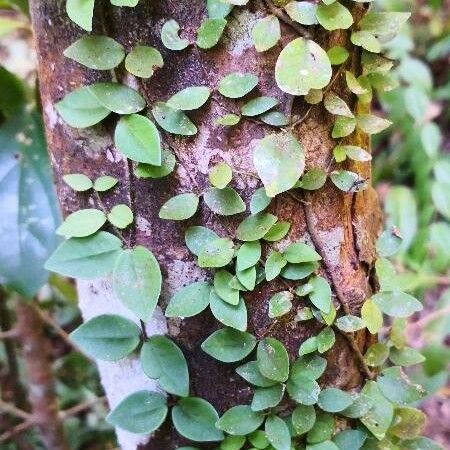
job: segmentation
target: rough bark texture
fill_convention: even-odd
[[[41,438],[45,447],[50,450],[70,450],[64,435],[63,425],[58,415],[57,399],[54,389],[54,380],[52,372],[50,352],[50,341],[45,335],[43,323],[38,312],[34,306],[23,301],[19,301],[17,305],[17,325],[18,339],[21,344],[28,384],[29,400],[31,405],[33,422],[39,429]]]
[[[201,110],[190,115],[199,128],[198,136],[186,139],[163,134],[164,144],[173,150],[177,158],[176,171],[167,178],[153,181],[135,179],[129,163],[115,150],[112,140],[115,117],[94,128],[79,130],[69,127],[57,116],[53,104],[74,88],[97,81],[110,79],[110,73],[88,70],[63,56],[63,50],[84,33],[67,19],[62,0],[32,0],[31,5],[39,63],[40,86],[50,152],[63,213],[67,214],[79,208],[96,205],[96,199],[88,194],[75,194],[62,181],[63,174],[81,172],[93,178],[107,173],[120,179],[119,188],[103,197],[107,207],[122,202],[130,204],[135,213],[136,225],[126,235],[130,245],[141,244],[153,250],[162,267],[164,286],[160,304],[163,309],[171,294],[182,286],[197,280],[210,278],[210,273],[199,269],[184,243],[184,231],[188,226],[201,224],[213,229],[222,236],[233,236],[235,228],[244,216],[225,218],[213,215],[205,205],[192,220],[180,223],[160,220],[157,213],[163,203],[177,193],[192,191],[199,193],[206,189],[208,168],[220,161],[229,162],[235,173],[233,185],[247,202],[259,184],[252,163],[252,142],[275,130],[248,119],[232,129],[215,127],[214,122],[219,115],[237,110],[237,102],[224,99],[217,92]],[[274,65],[281,48],[298,34],[292,27],[283,24],[283,38],[277,46],[261,55],[254,50],[250,35],[255,20],[268,14],[264,2],[252,1],[247,9],[235,8],[230,17],[225,35],[217,47],[206,52],[191,47],[181,52],[169,51],[163,47],[159,36],[162,23],[173,18],[179,22],[184,35],[194,41],[195,31],[206,14],[205,0],[178,1],[172,0],[142,0],[136,9],[112,8],[106,0],[96,2],[94,34],[107,34],[122,43],[127,50],[140,43],[157,47],[164,56],[165,66],[148,81],[138,80],[119,70],[118,79],[139,89],[149,104],[166,98],[185,87],[195,85],[216,86],[220,78],[232,71],[250,72],[259,75],[259,93],[278,97],[283,112],[303,115],[310,106],[282,92],[276,87],[273,74]],[[328,182],[325,187],[301,199],[300,193],[279,195],[272,203],[270,212],[292,223],[291,232],[277,246],[284,248],[290,241],[303,240],[314,244],[323,257],[322,275],[328,278],[334,289],[336,306],[357,313],[362,303],[372,293],[371,272],[374,260],[374,244],[381,222],[377,198],[372,188],[357,194],[344,194]],[[167,321],[168,332],[182,348],[188,360],[191,377],[191,394],[210,400],[220,413],[233,405],[250,402],[252,390],[234,373],[235,366],[222,364],[200,351],[200,343],[219,326],[210,314],[206,312],[192,319]],[[284,341],[293,360],[302,341],[321,330],[318,323],[298,323],[294,321],[295,312],[275,323],[267,317],[268,300],[281,286],[273,283],[261,285],[245,298],[249,312],[249,331],[260,339],[268,333]],[[315,106],[294,131],[305,150],[307,167],[329,168],[335,143],[330,136],[332,117],[320,106]],[[344,336],[338,335],[334,349],[327,354],[328,368],[322,383],[348,389],[360,386],[363,376],[355,353]],[[167,424],[142,450],[173,449],[182,442]],[[107,295],[107,291],[98,284],[86,283],[80,291],[84,316],[91,316],[97,305],[93,302],[86,302],[86,298]],[[338,43],[349,46],[349,32],[326,33],[318,31],[314,39],[327,47]],[[348,163],[348,168],[370,179],[370,164]],[[346,99],[343,71],[337,74],[332,89]],[[368,147],[368,137],[355,133],[348,141]],[[346,67],[359,71],[359,54],[354,52]],[[361,350],[368,344],[368,337],[362,332],[355,337]],[[356,18],[363,12],[363,6],[350,2]]]

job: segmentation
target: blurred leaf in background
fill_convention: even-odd
[[[25,95],[22,83],[5,69],[0,68],[0,83],[2,91],[8,94],[0,103],[5,120],[0,127],[0,208],[2,215],[0,230],[0,283],[26,297],[32,297],[47,280],[48,274],[43,268],[43,264],[56,246],[55,228],[59,222],[59,213],[52,180],[41,119],[37,113],[25,105]]]

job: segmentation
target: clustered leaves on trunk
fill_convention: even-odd
[[[149,106],[139,92],[118,82],[96,83],[73,90],[55,105],[62,119],[73,128],[91,127],[112,114],[118,115],[114,136],[116,149],[133,163],[135,174],[141,178],[167,177],[176,167],[176,156],[162,144],[161,135],[193,136],[198,130],[188,114],[207,103],[212,91],[240,103],[240,114],[227,113],[215,121],[217,127],[230,127],[247,119],[272,126],[274,131],[256,142],[253,149],[254,172],[264,185],[252,194],[249,214],[233,232],[233,239],[202,226],[190,226],[185,233],[186,246],[197,258],[199,267],[211,269],[212,281],[199,281],[182,288],[169,300],[164,316],[188,318],[208,309],[223,326],[204,341],[200,350],[224,364],[239,362],[253,353],[253,359],[235,369],[255,390],[251,405],[235,405],[220,417],[212,405],[203,399],[189,396],[189,370],[184,354],[168,336],[148,336],[133,322],[114,313],[90,319],[71,334],[73,339],[90,357],[108,361],[119,361],[139,348],[143,372],[176,400],[170,410],[172,423],[180,435],[194,442],[215,442],[223,450],[238,450],[246,446],[259,449],[289,450],[296,447],[311,450],[403,449],[434,448],[432,442],[420,437],[424,414],[410,405],[424,396],[422,388],[411,383],[400,367],[420,363],[424,357],[405,345],[400,332],[406,317],[421,309],[421,303],[389,282],[396,270],[388,259],[402,244],[396,228],[386,230],[378,240],[376,271],[382,288],[364,303],[360,317],[351,314],[347,305],[333,302],[332,287],[318,273],[323,256],[307,242],[293,242],[282,251],[273,245],[288,235],[290,224],[265,211],[275,196],[288,191],[310,191],[322,188],[328,177],[337,188],[348,194],[366,189],[368,181],[348,170],[327,171],[313,167],[305,172],[305,152],[292,131],[300,120],[277,111],[277,98],[262,96],[240,101],[259,84],[255,74],[234,72],[221,79],[217,86],[192,86]],[[382,45],[393,38],[410,14],[368,11],[357,24],[348,8],[335,0],[319,2],[295,1],[268,2],[271,13],[257,22],[250,33],[258,53],[274,47],[281,38],[280,16],[305,32],[287,44],[280,53],[273,71],[278,87],[286,93],[303,97],[311,108],[321,103],[335,119],[332,136],[337,142],[332,154],[337,164],[349,158],[362,164],[371,160],[370,150],[341,142],[357,128],[367,134],[379,133],[390,125],[389,121],[368,113],[358,113],[333,91],[338,76],[345,75],[348,92],[354,95],[355,103],[371,104],[372,88],[388,90],[396,87],[388,73],[394,63],[380,54]],[[109,210],[90,208],[71,213],[56,232],[66,238],[46,263],[47,269],[75,278],[90,279],[111,275],[116,297],[144,323],[150,319],[157,305],[163,279],[158,262],[150,250],[141,246],[127,248],[120,231],[133,223],[133,211],[122,203]],[[259,341],[247,331],[247,310],[243,294],[277,278],[287,287],[269,300],[269,318],[276,320],[291,311],[293,304],[303,299],[305,306],[298,311],[296,321],[318,321],[323,329],[300,345],[298,359],[291,365],[283,343],[269,336]],[[321,356],[334,346],[337,331],[353,339],[353,333],[364,328],[376,335],[383,326],[383,314],[393,317],[393,327],[384,341],[371,345],[361,363],[368,379],[360,392],[348,392],[332,387],[321,388],[317,381],[326,370],[327,360]],[[85,35],[65,50],[64,55],[91,69],[110,70],[121,64],[135,77],[148,78],[165,64],[158,49],[138,44],[126,55],[123,46],[108,36]],[[216,215],[229,216],[245,212],[247,207],[237,191],[228,185],[233,179],[232,168],[223,161],[209,169],[210,188],[201,193],[187,192],[174,196],[159,208],[160,220],[187,220],[195,215],[201,201]],[[109,423],[133,433],[153,433],[166,420],[170,409],[165,395],[142,390],[125,398],[108,416]],[[219,43],[232,8],[245,6],[249,0],[207,0],[207,15],[199,27],[195,44],[179,36],[180,24],[170,19],[161,27],[161,42],[167,49],[178,52],[193,44],[205,51]],[[347,70],[348,49],[338,46],[325,49],[311,39],[307,28],[315,25],[330,31],[351,28],[351,44],[362,48],[362,75]],[[101,205],[101,193],[114,188],[119,181],[107,175],[92,181],[83,174],[66,174],[63,179],[74,191],[94,191]],[[67,13],[74,22],[90,33],[95,1],[67,0]],[[110,0],[114,6],[134,7],[139,0]],[[345,429],[336,430],[335,415],[348,419]],[[287,396],[297,405],[289,410],[278,407]],[[392,365],[376,374],[370,368],[381,367],[389,359]],[[261,245],[268,247],[267,257],[263,261]],[[112,232],[101,231],[108,222]],[[296,282],[295,289],[283,279]]]

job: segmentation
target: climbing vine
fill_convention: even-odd
[[[214,86],[190,86],[149,106],[138,91],[120,81],[95,83],[71,91],[54,106],[65,123],[76,128],[92,127],[114,113],[114,145],[131,163],[137,178],[164,178],[173,172],[178,161],[170,146],[163,145],[170,135],[194,136],[199,130],[188,114],[224,97],[236,102],[236,108],[215,119],[216,127],[232,127],[245,120],[270,125],[274,130],[253,144],[254,177],[262,183],[250,199],[250,213],[235,229],[221,235],[203,226],[189,226],[185,233],[185,243],[201,268],[210,269],[211,280],[194,282],[175,293],[163,311],[167,318],[190,318],[208,309],[222,326],[201,344],[201,351],[224,364],[250,359],[235,370],[253,388],[252,404],[233,406],[220,417],[214,407],[202,398],[190,396],[188,364],[180,348],[168,336],[147,336],[145,325],[157,307],[163,281],[158,261],[150,250],[124,238],[123,231],[134,222],[132,205],[119,204],[108,210],[102,202],[102,193],[114,189],[120,182],[109,175],[92,180],[83,174],[66,174],[63,181],[76,192],[91,192],[98,207],[79,210],[69,215],[56,232],[66,238],[45,264],[47,269],[75,278],[92,279],[110,275],[116,297],[139,319],[141,326],[113,312],[90,319],[72,333],[72,340],[92,358],[115,362],[138,350],[143,372],[175,400],[151,391],[138,391],[125,398],[108,416],[109,423],[133,433],[153,433],[169,416],[178,434],[194,442],[217,442],[221,450],[305,448],[309,450],[408,449],[439,448],[420,435],[425,416],[411,405],[425,395],[423,389],[409,380],[401,367],[419,363],[424,357],[405,345],[401,332],[407,317],[423,308],[420,302],[393,284],[395,270],[389,259],[401,245],[401,236],[394,227],[383,232],[377,243],[378,258],[375,268],[380,290],[365,301],[357,316],[332,278],[319,275],[327,272],[325,259],[312,234],[311,241],[277,245],[289,232],[291,224],[266,211],[276,195],[287,193],[304,206],[308,222],[308,195],[324,186],[328,179],[344,193],[355,193],[368,188],[368,180],[341,165],[347,158],[363,165],[371,160],[370,149],[346,143],[345,138],[356,131],[371,135],[385,130],[391,122],[370,113],[373,88],[387,91],[396,87],[389,72],[394,62],[381,54],[383,44],[394,38],[410,14],[398,12],[384,13],[370,7],[356,24],[351,7],[334,0],[320,2],[269,0],[262,2],[267,14],[250,31],[256,52],[267,52],[282,39],[282,23],[294,29],[299,36],[285,45],[273,68],[276,85],[286,94],[303,97],[309,106],[302,117],[277,111],[278,99],[261,95],[243,101],[259,85],[258,77],[253,73],[230,72]],[[93,70],[113,70],[121,64],[130,75],[148,79],[165,64],[159,49],[139,44],[126,54],[124,47],[109,36],[85,35],[68,47],[63,55]],[[283,287],[269,299],[268,316],[275,324],[300,302],[295,321],[318,321],[321,330],[300,344],[297,360],[291,364],[284,344],[268,334],[259,340],[247,331],[246,293],[277,279]],[[158,208],[160,221],[182,221],[194,217],[202,202],[216,216],[231,216],[247,212],[247,204],[230,184],[234,175],[231,166],[221,161],[209,170],[209,187],[203,191],[179,193]],[[195,43],[187,40],[175,19],[161,26],[161,46],[179,53],[190,45],[207,52],[221,41],[231,9],[245,7],[249,0],[207,0],[207,16],[199,26]],[[305,151],[293,132],[319,104],[333,117],[333,170],[314,167],[305,170]],[[338,334],[348,341],[367,381],[360,391],[350,392],[318,384],[328,365],[323,355],[333,348]],[[349,47],[360,47],[362,68],[361,74],[348,70],[349,49],[339,45],[325,49],[311,39],[313,27],[328,31],[351,29]],[[71,20],[88,32],[92,31],[95,1],[67,0],[67,13]],[[366,329],[381,338],[362,354],[356,341],[356,332]],[[336,84],[344,78],[350,103],[338,96]],[[139,0],[110,0],[113,6],[135,7]],[[383,314],[391,318],[392,326],[385,328]],[[336,417],[345,425],[336,427]]]

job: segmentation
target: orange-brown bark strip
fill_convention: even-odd
[[[38,427],[42,441],[47,450],[70,450],[64,435],[63,426],[58,414],[57,398],[54,389],[54,380],[51,363],[50,340],[46,337],[43,322],[35,306],[25,301],[18,301],[16,305],[18,338],[21,346],[28,384],[28,394],[32,412],[32,423]]]
[[[161,265],[164,279],[163,291],[160,303],[163,308],[174,291],[191,282],[212,277],[209,272],[198,269],[184,242],[184,231],[190,225],[204,225],[224,236],[236,228],[245,215],[223,218],[213,214],[203,204],[194,219],[183,222],[162,221],[157,217],[160,206],[176,193],[193,191],[199,194],[208,188],[208,168],[222,160],[232,166],[235,176],[232,184],[247,202],[259,184],[252,163],[253,141],[277,130],[258,122],[243,120],[234,128],[215,127],[214,121],[228,110],[238,111],[237,103],[214,93],[214,99],[190,115],[199,128],[198,136],[186,138],[162,134],[164,144],[175,152],[178,164],[174,173],[160,180],[140,180],[131,176],[131,167],[114,148],[112,137],[116,118],[111,117],[103,124],[84,130],[76,130],[64,124],[52,106],[73,88],[110,78],[110,74],[86,69],[62,55],[63,50],[84,33],[68,20],[64,10],[64,2],[31,0],[31,6],[39,64],[40,87],[50,152],[63,213],[67,214],[81,207],[97,204],[94,197],[73,192],[61,181],[64,174],[81,172],[93,178],[105,174],[114,175],[120,179],[119,189],[102,197],[106,207],[132,200],[137,224],[128,234],[139,244],[151,248]],[[255,20],[268,14],[263,1],[250,2],[248,8],[235,8],[230,16],[226,32],[218,46],[204,52],[192,46],[179,53],[163,48],[159,35],[162,24],[171,18],[179,21],[183,36],[195,41],[195,31],[206,16],[205,0],[141,0],[137,8],[111,8],[108,0],[96,1],[94,34],[103,34],[105,29],[101,18],[106,12],[108,34],[130,50],[136,44],[155,45],[161,52],[166,64],[149,80],[138,80],[121,72],[123,81],[138,88],[149,104],[166,99],[184,87],[196,85],[216,86],[221,77],[233,71],[250,72],[259,76],[259,85],[253,94],[276,96],[280,101],[280,110],[301,117],[309,107],[300,98],[294,99],[277,88],[273,74],[274,65],[283,46],[298,35],[291,27],[282,23],[282,38],[279,45],[259,55],[253,48],[249,34]],[[379,206],[373,189],[354,194],[345,194],[328,182],[324,188],[309,195],[307,221],[304,206],[286,193],[276,197],[269,211],[292,224],[289,234],[280,244],[281,248],[299,239],[316,245],[325,260],[320,273],[338,287],[350,311],[357,315],[363,302],[372,292],[370,276],[375,256],[374,245],[381,223]],[[190,319],[168,321],[169,333],[187,356],[191,377],[191,395],[202,397],[211,402],[220,413],[236,404],[249,403],[253,390],[234,372],[236,365],[225,365],[214,360],[200,350],[200,343],[219,326],[208,311]],[[319,332],[322,326],[314,321],[296,323],[293,313],[275,324],[267,315],[269,298],[275,292],[286,288],[281,282],[262,283],[245,297],[249,313],[249,331],[261,339],[270,329],[273,336],[283,341],[294,361],[300,345],[305,339]],[[318,105],[293,131],[306,151],[306,168],[319,167],[333,170],[337,167],[332,161],[332,152],[335,142],[330,136],[334,118]],[[345,337],[338,335],[335,347],[326,354],[329,365],[321,383],[347,389],[359,387],[364,377],[353,349]],[[147,450],[174,449],[185,443],[167,422],[151,442],[142,448]],[[353,53],[347,65],[350,70],[359,70],[359,54],[349,46],[349,32],[333,32],[330,41],[343,43]],[[370,179],[370,164],[345,163],[346,167]],[[345,99],[351,100],[341,73],[332,89]],[[314,39],[328,48],[330,34],[313,29]],[[363,331],[355,334],[355,340],[362,353],[369,340]],[[368,136],[356,134],[345,143],[357,142],[368,148]],[[355,17],[362,13],[362,5],[353,6]],[[296,300],[296,306],[304,306],[304,300]],[[334,290],[337,307],[343,312]]]

